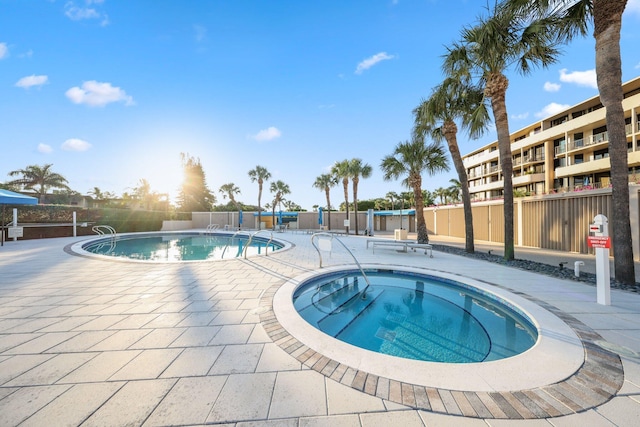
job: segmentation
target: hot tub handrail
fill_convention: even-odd
[[[273,234],[274,233],[269,230],[257,230],[250,235],[248,241],[245,246],[244,251],[244,257],[246,260],[247,254],[247,250],[249,246],[250,246],[254,236],[262,232],[268,232],[270,233],[270,237],[266,244],[265,249],[265,256],[268,256],[268,248],[273,239]]]
[[[362,291],[363,297],[366,295],[366,291],[370,284],[369,280],[358,260],[348,247],[339,239],[332,233],[322,232],[316,232],[311,237],[311,243],[318,253],[320,262],[319,267],[322,268],[322,257],[321,252],[314,239],[316,237],[329,237],[331,241],[337,240],[351,256],[359,269],[367,284],[364,290]]]

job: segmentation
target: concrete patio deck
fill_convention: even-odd
[[[0,250],[0,426],[78,425],[218,425],[242,427],[255,426],[544,426],[640,426],[640,294],[613,290],[611,307],[595,304],[595,287],[434,251],[434,259],[419,252],[398,253],[393,249],[366,250],[366,237],[339,237],[361,262],[425,268],[472,278],[514,292],[562,318],[581,337],[587,359],[574,377],[533,390],[502,390],[484,394],[403,383],[368,374],[329,358],[291,337],[275,316],[271,304],[275,291],[288,281],[318,269],[318,255],[311,246],[309,235],[284,232],[276,236],[293,244],[291,249],[245,260],[175,263],[136,263],[76,256],[64,250],[82,238],[68,238],[8,242]],[[353,263],[347,252],[337,249],[323,260],[328,267]],[[512,375],[527,375],[527,366]]]

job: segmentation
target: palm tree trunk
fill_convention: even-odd
[[[344,180],[343,181],[343,182],[345,202],[346,220],[349,220],[349,215],[348,196],[348,181]],[[345,226],[346,232],[347,236],[349,233],[349,226]]]
[[[508,81],[504,75],[494,76],[493,87],[489,88],[490,83],[486,84],[490,94],[492,109],[496,126],[502,173],[503,177],[504,199],[504,260],[512,260],[515,258],[514,247],[514,202],[512,176],[513,171],[511,145],[505,96],[508,85]]]
[[[330,191],[328,187],[327,187],[325,191],[326,193],[327,206],[328,216],[328,229],[331,230],[331,223],[330,214],[331,211],[330,206]]]
[[[458,177],[460,184],[461,196],[463,204],[464,219],[465,225],[465,251],[469,253],[474,253],[474,236],[472,210],[467,174],[462,159],[457,142],[456,133],[457,135],[457,126],[453,121],[443,124],[443,133],[447,142],[448,146]]]
[[[358,213],[357,198],[358,182],[355,178],[353,181],[353,189],[354,209],[354,213],[355,229],[354,234],[358,236]]]
[[[609,143],[609,151],[611,170],[613,216],[612,221],[615,279],[630,286],[635,284],[635,271],[633,259],[632,238],[629,214],[628,164],[627,141],[622,103],[623,97],[621,67],[620,44],[621,17],[626,5],[627,0],[594,1],[594,36],[596,40],[596,73],[601,102],[606,109],[606,120]]]
[[[424,217],[424,202],[422,193],[421,188],[421,180],[415,180],[418,181],[414,183],[413,188],[415,203],[415,209],[417,233],[417,243],[429,243],[429,238],[425,220]]]

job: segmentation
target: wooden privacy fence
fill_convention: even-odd
[[[514,205],[514,240],[517,246],[522,246],[582,253],[594,253],[593,249],[587,247],[587,238],[589,226],[596,215],[602,214],[609,218],[609,234],[613,235],[611,188],[606,189],[522,198],[516,198]],[[472,207],[473,216],[474,236],[476,240],[504,243],[504,227],[503,200],[474,203]],[[424,209],[425,219],[429,233],[446,236],[464,238],[465,232],[463,206],[459,205],[431,207]],[[634,245],[634,253],[637,253],[637,242],[640,238],[638,211],[638,189],[634,186],[630,191],[630,215]]]

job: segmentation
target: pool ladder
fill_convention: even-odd
[[[345,244],[332,233],[322,232],[318,232],[311,235],[311,240],[312,244],[318,253],[319,257],[319,267],[322,268],[322,258],[321,249],[327,249],[330,253],[332,243],[334,239],[341,244],[344,249],[348,252],[353,259],[359,270],[366,282],[366,286],[361,292],[361,298],[364,299],[366,298],[366,291],[370,286],[370,282],[364,270],[353,253],[349,249]],[[329,244],[326,246],[320,242],[320,238],[328,238]],[[316,236],[318,239],[318,245],[316,245]]]
[[[258,230],[248,235],[247,243],[242,251],[243,256],[246,260],[247,254],[247,249],[251,244],[254,236],[262,232],[270,232],[270,237],[265,246],[265,256],[268,256],[268,248],[270,244],[273,240],[273,232],[266,230]],[[226,251],[230,244],[237,235],[247,235],[247,233],[243,231],[236,231],[231,237],[229,242],[225,247],[222,253],[221,259],[223,258]],[[240,255],[240,251],[239,251],[237,255]]]
[[[116,230],[112,227],[108,225],[96,225],[92,227],[92,231],[97,234],[101,236],[109,235],[110,237],[108,244],[111,246],[107,252],[108,254],[114,250],[117,236]],[[108,242],[103,242],[97,246],[97,249],[100,249],[105,246]]]

